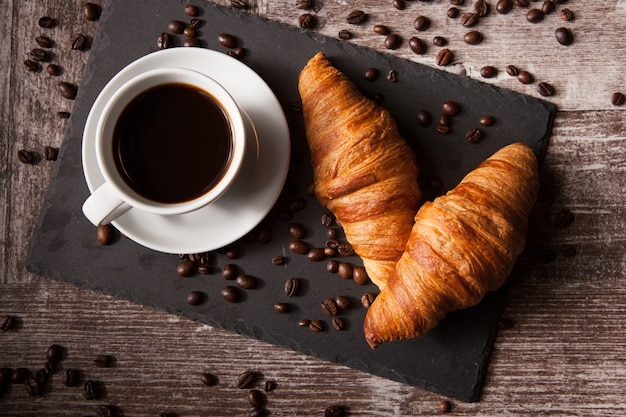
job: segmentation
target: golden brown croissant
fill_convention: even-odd
[[[529,213],[536,199],[539,187],[537,161],[530,148],[522,144],[511,144],[497,152],[464,178],[459,185],[445,195],[423,205],[418,212],[404,253],[396,265],[396,270],[367,312],[364,325],[365,338],[372,348],[383,342],[416,337],[435,326],[447,313],[477,304],[486,292],[495,290],[505,281],[524,246]]]
[[[390,113],[362,95],[355,85],[320,52],[311,59],[300,74],[298,87],[301,98],[307,139],[311,154],[316,195],[321,204],[331,211],[343,228],[347,239],[361,258],[371,280],[382,288],[404,250],[421,197],[417,181],[418,169],[413,151],[401,137]]]

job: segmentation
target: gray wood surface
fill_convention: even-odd
[[[538,250],[555,250],[556,258],[550,262],[536,262],[532,254],[522,263],[529,268],[523,279],[511,283],[505,314],[515,325],[499,333],[481,400],[470,404],[452,401],[451,415],[509,415],[626,416],[626,224],[624,208],[626,189],[626,106],[612,106],[611,95],[618,90],[626,94],[625,51],[626,0],[568,1],[536,25],[525,20],[526,9],[516,7],[507,15],[495,14],[495,0],[488,0],[492,11],[475,27],[485,35],[482,44],[471,46],[461,40],[466,29],[459,20],[446,18],[449,1],[407,1],[405,10],[396,10],[390,1],[316,0],[317,31],[334,37],[341,28],[353,31],[355,43],[433,66],[437,48],[431,42],[433,35],[445,36],[455,56],[453,64],[442,69],[480,79],[479,69],[486,64],[500,69],[498,77],[483,81],[535,96],[540,80],[555,86],[556,94],[549,98],[559,109],[543,171],[543,190],[533,215],[529,246]],[[0,241],[0,316],[17,316],[17,329],[0,333],[0,367],[40,369],[45,362],[47,347],[56,342],[68,350],[63,366],[81,369],[83,378],[102,382],[107,395],[100,401],[86,401],[77,387],[63,387],[60,374],[54,374],[53,389],[41,397],[31,398],[21,386],[11,385],[8,392],[0,395],[0,416],[67,416],[96,415],[98,404],[113,404],[119,416],[156,416],[166,411],[180,416],[213,415],[249,415],[248,393],[235,387],[238,374],[252,368],[278,384],[268,395],[267,407],[273,416],[322,416],[327,405],[342,404],[358,416],[437,415],[441,396],[299,354],[147,308],[30,274],[25,269],[26,253],[54,163],[42,159],[33,165],[18,163],[17,152],[23,148],[43,155],[44,146],[61,146],[66,121],[57,117],[57,110],[71,110],[72,103],[59,95],[55,84],[61,80],[78,84],[89,52],[70,50],[69,39],[75,32],[93,36],[98,24],[82,17],[83,0],[0,0]],[[24,71],[24,61],[35,44],[35,37],[43,32],[55,40],[52,60],[63,68],[60,77]],[[296,26],[302,10],[295,8],[295,0],[252,0],[249,12]],[[400,49],[385,50],[382,37],[372,31],[374,24],[385,24],[405,39]],[[536,82],[525,86],[503,72],[510,63],[533,73]],[[557,27],[571,27],[575,42],[566,48],[555,41],[554,32]],[[366,24],[354,27],[345,23],[346,14],[359,8],[371,16]],[[419,36],[429,45],[427,54],[418,57],[407,48],[410,36]],[[571,210],[575,220],[568,228],[555,228],[554,219],[563,208]],[[432,19],[431,29],[423,33],[413,30],[413,21],[420,13]],[[116,360],[112,368],[96,368],[92,362],[96,354],[112,355]],[[211,372],[220,378],[218,386],[206,387],[199,380],[201,372]],[[46,14],[58,20],[54,29],[40,29],[37,20]],[[559,254],[564,244],[574,245],[578,253],[571,258]],[[574,12],[574,20],[565,23],[557,13],[566,7]],[[460,11],[471,11],[474,1],[466,0]]]

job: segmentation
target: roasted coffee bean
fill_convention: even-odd
[[[40,48],[35,48],[31,50],[29,54],[30,58],[34,61],[40,62],[44,62],[49,60],[49,53],[44,50]]]
[[[252,387],[255,383],[259,376],[257,372],[251,370],[247,370],[249,371],[244,372],[238,376],[237,383],[237,387],[240,389],[246,389]]]
[[[489,126],[493,125],[494,121],[494,119],[492,116],[486,115],[484,116],[483,116],[479,119],[479,123],[483,126]]]
[[[364,23],[367,19],[367,15],[364,11],[360,10],[355,10],[348,14],[346,21],[347,23],[356,25]]]
[[[83,10],[83,14],[86,20],[91,21],[97,21],[99,18],[101,13],[101,9],[99,5],[91,2],[86,2],[84,5]]]
[[[83,388],[82,391],[83,395],[86,400],[94,400],[98,398],[99,396],[99,388],[98,384],[94,381],[90,380],[88,380],[83,384]]]
[[[484,66],[480,69],[480,73],[483,78],[492,78],[496,77],[498,72],[497,68],[496,68],[492,66]]]
[[[471,12],[468,12],[461,15],[461,24],[465,27],[471,27],[475,26],[478,22],[479,18],[476,14]]]
[[[293,277],[288,279],[285,283],[284,289],[285,293],[288,297],[291,297],[296,296],[300,287],[300,283],[298,279]]]
[[[365,308],[369,308],[374,301],[376,297],[376,295],[372,293],[368,292],[365,292],[361,297],[361,303]]]
[[[446,134],[450,133],[451,129],[450,125],[438,124],[437,128],[437,132],[441,134]]]
[[[34,377],[40,385],[44,385],[48,382],[49,376],[50,376],[52,372],[49,372],[47,368],[41,368],[36,371],[35,372]]]
[[[313,1],[311,0],[296,0],[295,4],[296,8],[301,9],[311,9],[313,5]]]
[[[48,75],[52,76],[56,76],[60,75],[61,70],[59,66],[56,64],[48,64],[46,67],[46,71]]]
[[[301,197],[297,197],[290,201],[289,206],[289,211],[293,213],[299,212],[303,210],[306,206],[306,201],[305,199]]]
[[[115,232],[113,226],[110,224],[104,224],[106,225],[101,225],[97,227],[96,237],[98,242],[102,245],[109,245],[114,242]]]
[[[440,115],[438,123],[441,126],[450,126],[451,124],[451,115],[447,114],[446,115],[444,111],[444,114]]]
[[[253,408],[248,415],[248,417],[266,417],[269,415],[269,411],[261,407],[256,407],[258,408]]]
[[[364,267],[356,266],[358,267],[354,267],[353,272],[353,278],[354,282],[360,285],[364,285],[368,283],[369,282],[369,278],[366,271]]]
[[[345,327],[345,323],[344,319],[338,317],[334,317],[331,322],[334,329],[340,331],[344,329]]]
[[[513,65],[509,65],[506,67],[506,71],[508,75],[512,76],[516,76],[519,74],[519,70]]]
[[[189,22],[188,27],[196,30],[199,29],[202,24],[203,21],[201,19],[195,18],[191,18]]]
[[[539,94],[543,96],[551,96],[555,94],[555,90],[553,86],[546,82],[540,82],[537,87],[538,89]]]
[[[240,301],[241,297],[241,295],[236,287],[232,286],[226,286],[221,290],[221,294],[224,300],[231,303],[235,303]]]
[[[35,72],[39,71],[41,67],[40,66],[37,62],[34,61],[29,59],[24,61],[24,66],[27,71],[31,72]]]
[[[218,378],[214,375],[210,373],[206,372],[201,374],[200,378],[202,382],[205,386],[214,386],[218,384]]]
[[[289,223],[288,226],[288,230],[291,237],[295,239],[301,239],[305,238],[307,234],[307,230],[306,229],[302,224],[298,223]]]
[[[339,246],[340,244],[338,240],[336,239],[329,239],[328,241],[327,239],[326,246],[328,248],[334,249],[336,250]]]
[[[30,377],[25,380],[24,385],[28,394],[33,397],[42,395],[42,387],[38,380],[34,377]]]
[[[307,319],[302,319],[298,321],[298,326],[301,327],[309,327],[311,321]]]
[[[378,24],[373,27],[374,34],[375,33],[381,35],[388,35],[390,32],[389,28],[387,26],[380,24]]]
[[[344,296],[337,296],[334,301],[337,306],[340,310],[345,310],[349,308],[350,308],[351,304],[350,300],[348,297]]]
[[[455,7],[450,7],[447,11],[447,16],[450,18],[456,18],[459,16],[460,12],[461,11],[457,8]]]
[[[436,36],[434,37],[433,38],[433,44],[436,46],[441,47],[447,44],[447,39],[441,36]]]
[[[93,364],[98,368],[106,368],[110,367],[113,362],[113,357],[109,356],[110,355],[99,354],[94,357]]]
[[[417,54],[420,55],[424,54],[426,51],[426,44],[420,39],[416,37],[411,37],[409,40],[409,46],[412,51]]]
[[[342,417],[346,415],[345,407],[341,405],[334,405],[327,407],[324,411],[324,417]]]
[[[327,256],[333,256],[337,255],[337,251],[336,250],[331,248],[325,247],[324,249],[323,247],[324,253]]]
[[[226,249],[225,256],[229,259],[237,259],[241,256],[241,252],[239,247],[235,246],[231,246]]]
[[[198,31],[194,28],[190,27],[186,27],[183,32],[183,35],[187,38],[196,38],[198,35]]]
[[[554,2],[551,0],[545,0],[542,5],[542,10],[546,15],[551,13],[555,11],[556,7]]]
[[[317,262],[324,260],[325,258],[324,248],[313,248],[308,251],[307,256],[310,261]]]
[[[70,40],[71,49],[74,50],[82,50],[86,48],[87,42],[87,38],[82,34],[78,33],[73,35]]]
[[[474,30],[474,31],[467,32],[464,36],[464,42],[470,45],[475,45],[480,43],[483,39],[482,33],[478,31]]]
[[[294,253],[303,255],[304,254],[308,254],[309,250],[309,245],[305,242],[301,240],[294,240],[289,243],[289,250]]]
[[[160,49],[165,49],[169,47],[170,45],[170,39],[169,34],[165,32],[162,32],[158,35],[157,40],[157,47]]]
[[[573,35],[571,31],[569,29],[561,27],[561,28],[556,29],[555,34],[556,39],[559,44],[566,46],[570,45],[573,41]]]
[[[520,70],[517,75],[518,81],[523,84],[532,84],[534,81],[534,77],[529,72],[524,70]]]
[[[298,21],[300,28],[305,29],[309,29],[314,28],[317,24],[317,19],[314,14],[309,13],[305,13],[299,16]]]
[[[66,369],[65,369],[62,375],[62,381],[65,386],[70,387],[76,386],[78,384],[80,376],[79,372],[75,369],[70,368]]]
[[[530,3],[530,0],[515,0],[514,2],[516,6],[521,7],[529,7]]]
[[[526,17],[527,21],[531,23],[537,23],[543,20],[544,16],[544,12],[540,9],[534,8],[532,9],[531,9],[527,12]]]
[[[436,61],[435,61],[438,66],[446,66],[450,64],[452,62],[453,58],[452,52],[447,48],[445,48],[440,50],[436,57]]]
[[[34,164],[35,160],[35,156],[33,152],[25,150],[20,150],[17,155],[18,159],[21,163],[28,164]]]
[[[565,8],[561,10],[559,14],[562,20],[566,21],[570,21],[573,20],[574,16],[573,12],[569,9],[567,8]]]
[[[56,364],[60,361],[61,361],[64,355],[64,348],[61,346],[57,344],[53,344],[48,348],[46,356],[47,356],[47,360],[52,364]]]
[[[416,117],[418,125],[425,127],[431,124],[432,120],[432,117],[430,113],[426,110],[422,109],[417,112],[417,117]]]
[[[477,142],[481,139],[482,133],[478,128],[470,128],[466,133],[465,137],[468,142],[473,143]]]
[[[337,273],[339,269],[339,262],[334,260],[330,260],[327,264],[326,271],[332,273]]]
[[[333,215],[329,213],[324,213],[321,217],[321,224],[326,227],[332,226],[335,222],[335,219]]]
[[[197,6],[189,4],[185,6],[184,9],[185,14],[186,14],[191,17],[195,17],[198,16],[200,12]]]
[[[324,322],[321,320],[316,320],[311,320],[309,324],[309,329],[314,332],[320,332],[324,330]]]
[[[202,292],[194,290],[195,291],[190,291],[187,295],[187,301],[189,305],[196,306],[202,304],[204,296]]]
[[[451,409],[451,406],[450,402],[446,400],[442,400],[439,404],[438,409],[439,413],[446,414],[444,413],[448,413]]]
[[[455,102],[450,100],[447,100],[442,103],[442,110],[444,115],[450,116],[454,116],[458,114],[460,109],[459,104]]]
[[[48,48],[46,49],[52,48],[53,44],[53,42],[49,37],[42,35],[35,37],[36,44],[37,43],[40,47],[44,48]]]
[[[248,400],[251,407],[255,408],[264,407],[266,403],[267,398],[265,394],[261,391],[257,389],[253,389],[248,392]]]
[[[278,302],[274,304],[274,310],[279,313],[287,313],[290,309],[289,304],[284,302]]]
[[[431,25],[431,21],[428,17],[421,15],[414,20],[414,25],[413,23],[414,28],[418,31],[423,31],[427,30],[430,26]]]
[[[63,119],[68,119],[70,117],[71,113],[66,111],[61,111],[57,112],[57,117]]]
[[[219,44],[225,47],[230,49],[235,48],[238,44],[237,38],[234,36],[230,34],[226,33],[220,33],[217,37]]]
[[[566,228],[570,226],[573,222],[574,220],[574,214],[568,209],[561,209],[557,214],[555,218],[555,226],[558,228]]]
[[[197,267],[196,263],[189,259],[184,260],[178,264],[177,269],[177,274],[182,277],[189,277],[193,275],[196,271]]]
[[[395,8],[399,10],[404,10],[406,7],[406,2],[403,0],[393,0],[393,2],[392,3]]]
[[[186,26],[182,21],[177,20],[173,20],[168,23],[168,30],[172,33],[177,34],[181,34],[183,33]]]
[[[23,384],[26,380],[27,378],[31,377],[31,373],[29,369],[25,367],[20,367],[13,369],[11,377],[11,383],[14,384]]]
[[[385,42],[384,44],[386,49],[398,49],[402,43],[402,37],[396,33],[392,33],[385,38]]]
[[[397,73],[394,69],[390,69],[386,77],[388,81],[393,82],[397,82]]]
[[[116,414],[115,407],[111,405],[105,405],[103,404],[98,406],[97,411],[97,417],[115,417]]]
[[[378,79],[379,75],[380,74],[378,69],[370,67],[365,70],[364,74],[364,78],[369,81],[374,81]]]
[[[513,5],[513,0],[499,0],[496,4],[496,11],[500,14],[506,14],[512,9]]]
[[[225,264],[222,269],[222,277],[227,280],[234,280],[239,275],[238,270],[238,269],[235,265],[231,264]]]
[[[58,87],[59,91],[64,98],[71,100],[75,99],[75,98],[77,94],[77,87],[74,85],[68,82],[60,82],[59,84],[58,82]]]
[[[344,279],[349,279],[353,278],[353,268],[350,264],[345,262],[341,262],[338,266],[338,270],[337,271],[340,277]]]
[[[474,3],[473,8],[473,10],[475,14],[479,17],[483,17],[487,15],[489,11],[489,4],[484,0],[478,0]]]
[[[347,242],[344,242],[339,244],[337,248],[336,248],[339,255],[342,256],[350,256],[354,255],[354,249],[351,244]]]
[[[240,274],[236,279],[236,282],[239,287],[245,289],[253,289],[257,288],[258,284],[258,280],[256,277],[249,275],[244,274]]]
[[[243,10],[248,8],[248,4],[246,0],[230,0],[230,4],[232,8],[233,7],[237,9],[241,9]]]
[[[334,300],[330,298],[326,298],[322,301],[321,306],[322,310],[325,314],[329,316],[333,316],[337,315],[338,311],[338,308],[336,304],[335,300]]]
[[[284,256],[277,255],[272,257],[272,265],[279,266],[281,266],[285,264],[285,260],[286,261]]]
[[[272,240],[271,239],[273,235],[272,229],[269,225],[265,224],[263,224],[257,229],[256,240],[258,243],[263,244],[267,243]]]
[[[52,28],[55,26],[56,22],[54,19],[48,16],[43,16],[45,17],[41,17],[38,21],[38,25],[43,28]]]
[[[343,29],[338,32],[338,35],[339,39],[346,40],[348,40],[352,38],[352,35],[350,31]]]
[[[277,382],[273,380],[267,380],[265,381],[264,390],[266,392],[270,392],[275,390],[277,386]]]
[[[626,95],[620,92],[614,92],[611,98],[611,103],[615,106],[620,106],[626,103]]]

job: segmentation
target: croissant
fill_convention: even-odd
[[[344,230],[347,239],[361,259],[370,279],[382,289],[403,252],[413,224],[413,218],[419,206],[421,195],[417,180],[418,168],[413,151],[399,134],[396,123],[390,113],[365,97],[345,75],[333,66],[320,51],[307,64],[300,73],[298,87],[301,98],[307,140],[311,155],[316,196],[322,205],[331,211]]]
[[[368,310],[364,324],[365,339],[372,348],[384,342],[417,337],[435,326],[447,313],[477,304],[487,292],[497,289],[509,275],[516,259],[524,248],[529,214],[537,196],[539,186],[537,160],[528,146],[517,143],[505,147],[494,154],[464,178],[459,185],[445,195],[423,205],[415,216],[415,222],[404,252],[397,264],[394,273]]]

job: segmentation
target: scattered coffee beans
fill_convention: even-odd
[[[0,320],[0,331],[5,332],[11,330],[15,328],[16,319],[12,316],[8,315],[3,317]]]
[[[114,358],[108,355],[102,354],[98,354],[100,355],[96,355],[93,361],[94,366],[98,368],[107,368],[111,366],[114,361]]]
[[[623,93],[619,92],[614,92],[611,98],[611,103],[616,106],[620,106],[626,103],[626,97]]]
[[[441,47],[447,44],[447,39],[441,36],[436,36],[434,37],[433,38],[433,44],[436,46]]]
[[[182,21],[177,20],[173,20],[168,23],[168,30],[172,33],[177,34],[181,34],[183,33],[186,26]]]
[[[71,100],[75,99],[77,92],[77,87],[74,85],[68,82],[60,82],[59,84],[58,82],[58,87],[59,91],[64,98]]]
[[[53,42],[49,37],[42,35],[35,37],[36,44],[37,43],[40,47],[44,48],[48,48],[46,49],[52,48],[53,44]]]
[[[280,302],[274,304],[274,310],[279,313],[286,313],[290,310],[289,305],[288,303]]]
[[[393,0],[393,2],[392,3],[395,8],[399,10],[403,10],[406,8],[406,4],[405,0]]]
[[[327,407],[324,412],[324,417],[342,417],[346,415],[346,411],[344,406],[338,405],[333,405],[328,407]]]
[[[272,265],[280,266],[285,264],[286,260],[284,256],[276,255],[278,256],[273,256],[271,261],[272,263]]]
[[[191,17],[195,17],[199,15],[200,11],[199,11],[198,7],[197,7],[193,5],[189,4],[185,6],[184,9],[185,14],[186,14]]]
[[[471,12],[466,12],[468,13],[464,13],[461,17],[461,24],[465,27],[471,27],[475,26],[478,22],[479,18],[476,14]]]
[[[91,21],[96,21],[100,18],[101,10],[100,6],[94,3],[90,2],[85,2],[83,10],[83,14],[86,20]]]
[[[239,292],[236,287],[232,286],[226,286],[221,290],[221,294],[224,300],[231,303],[235,303],[240,301],[241,297],[241,296]]]
[[[496,77],[498,72],[497,68],[496,68],[492,66],[484,66],[480,69],[480,73],[483,78],[492,78]]]
[[[494,118],[491,116],[487,115],[480,117],[479,123],[483,126],[489,126],[493,125],[494,121]]]
[[[71,38],[70,43],[72,51],[73,50],[82,50],[86,48],[87,44],[87,39],[85,35],[78,33],[80,34],[74,34]]]
[[[351,303],[349,298],[345,296],[337,296],[334,301],[335,301],[336,306],[341,310],[345,310],[351,307]]]
[[[314,28],[317,24],[317,19],[314,14],[309,13],[305,13],[301,15],[300,15],[298,19],[298,21],[300,28],[305,29],[310,29]]]
[[[451,405],[449,401],[443,400],[439,403],[438,410],[439,412],[443,414],[448,413],[451,409]]]
[[[48,64],[46,67],[46,71],[48,75],[52,76],[56,76],[60,75],[61,70],[59,66],[56,64]]]
[[[187,301],[189,305],[196,306],[201,304],[203,300],[204,297],[202,292],[194,290],[195,291],[190,291],[187,296]]]
[[[82,391],[83,395],[86,400],[94,400],[98,398],[99,396],[99,388],[98,384],[94,381],[90,380],[88,380],[83,384],[83,388]]]
[[[289,250],[294,253],[303,255],[304,254],[308,254],[309,250],[309,245],[305,242],[301,240],[294,240],[289,243]]]
[[[165,49],[169,47],[170,45],[170,38],[167,32],[162,32],[158,35],[157,40],[157,47],[160,49]]]
[[[245,372],[244,372],[238,376],[237,383],[237,387],[240,389],[246,389],[252,387],[256,381],[259,375],[255,371],[249,370]]]
[[[30,58],[34,61],[40,62],[44,62],[49,60],[49,54],[44,49],[38,48],[34,48],[29,52]]]
[[[354,267],[353,272],[353,279],[356,283],[360,285],[364,285],[368,283],[369,282],[369,278],[366,271],[364,267],[356,266],[358,267]]]
[[[231,7],[238,9],[244,10],[248,8],[248,4],[246,0],[230,0],[230,3]]]
[[[447,11],[447,15],[448,17],[453,19],[458,17],[460,13],[460,11],[458,8],[454,7],[450,7]]]
[[[458,103],[455,102],[450,100],[447,100],[442,103],[442,110],[444,115],[450,116],[454,116],[458,114],[459,112],[459,107]]]
[[[445,49],[440,50],[436,57],[436,61],[435,61],[438,66],[445,66],[449,65],[452,61],[453,57],[452,52],[447,48],[443,48]]]
[[[565,8],[560,11],[560,15],[561,19],[565,21],[569,21],[573,20],[574,16],[573,12],[569,9],[567,8]]]
[[[324,330],[324,322],[316,319],[317,320],[311,320],[309,324],[309,329],[314,332],[320,332]]]
[[[513,5],[513,0],[499,0],[496,4],[496,11],[501,14],[505,14],[509,12],[512,9]]]
[[[236,282],[239,287],[245,289],[253,289],[257,288],[258,284],[258,279],[253,276],[244,274],[240,274],[236,279]]]
[[[489,4],[484,0],[478,0],[474,3],[473,8],[473,10],[475,14],[479,17],[483,17],[487,15],[489,11]]]
[[[533,23],[537,23],[543,20],[544,16],[544,12],[540,9],[534,8],[529,10],[526,14],[526,18],[528,22]]]
[[[98,226],[96,235],[97,237],[97,241],[102,245],[109,245],[113,243],[114,237],[114,227],[110,224]]]
[[[43,16],[45,17],[41,17],[38,21],[38,25],[43,28],[52,28],[54,27],[56,23],[54,19],[48,16]]]
[[[425,16],[421,15],[414,20],[414,25],[413,23],[414,28],[418,31],[423,31],[427,30],[430,26],[431,22],[429,18]]]
[[[546,82],[540,82],[538,85],[538,91],[540,95],[545,96],[551,96],[555,94],[555,90],[553,86]]]
[[[380,24],[376,24],[373,29],[374,33],[381,35],[386,35],[390,34],[390,31],[388,27],[384,25]]]
[[[372,293],[368,292],[364,293],[361,297],[361,303],[365,308],[369,308],[374,301],[376,297],[376,295]]]
[[[54,365],[61,361],[64,355],[64,349],[61,345],[53,344],[48,348],[46,356],[48,362]]]
[[[200,378],[202,382],[205,386],[214,386],[218,384],[218,378],[214,375],[210,373],[206,372],[201,374]]]
[[[196,263],[190,259],[184,259],[178,264],[177,269],[177,274],[182,277],[189,277],[193,275],[196,271],[197,269]]]
[[[299,9],[311,9],[313,4],[312,0],[296,0],[295,6]]]
[[[287,296],[290,297],[296,296],[300,287],[300,281],[296,278],[293,277],[288,279],[285,283],[284,291]]]
[[[530,3],[530,0],[516,0],[514,1],[515,5],[516,5],[520,7],[525,7],[523,8],[529,7]]]
[[[338,311],[338,308],[334,299],[328,298],[326,298],[322,301],[321,306],[322,310],[325,314],[329,316],[333,316],[337,315]]]
[[[41,385],[37,379],[33,377],[30,377],[25,380],[24,385],[26,390],[29,395],[34,397],[38,396],[42,394],[42,389]]]
[[[432,118],[431,113],[426,110],[421,109],[417,113],[417,123],[421,126],[425,127],[431,124]]]
[[[542,10],[546,15],[550,14],[555,11],[555,7],[556,9],[555,3],[551,0],[545,0],[542,5]]]
[[[569,29],[561,27],[561,28],[556,29],[555,34],[556,39],[559,44],[566,46],[570,45],[573,41],[573,35],[571,31]]]
[[[266,403],[267,399],[266,395],[261,391],[257,389],[253,389],[248,392],[248,400],[251,407],[256,408],[264,407]]]
[[[18,151],[18,159],[21,163],[28,164],[33,164],[35,161],[35,155],[33,152],[25,150],[22,150]]]
[[[344,329],[345,327],[345,320],[342,318],[338,317],[334,317],[332,320],[332,325],[335,330],[340,331]]]
[[[352,35],[350,31],[343,29],[338,32],[338,35],[339,39],[346,40],[348,40],[352,38]]]
[[[471,143],[475,143],[481,139],[482,133],[479,129],[475,128],[470,128],[466,133],[466,140]]]
[[[340,262],[338,266],[338,270],[337,271],[340,277],[344,279],[351,279],[353,276],[353,270],[352,266],[348,263],[344,262]]]
[[[508,75],[513,76],[517,76],[519,72],[519,70],[513,65],[509,65],[506,67],[506,71]]]
[[[222,271],[222,277],[226,280],[234,280],[239,275],[238,270],[238,269],[235,265],[231,264],[227,264],[223,266]]]
[[[420,39],[416,37],[411,37],[409,40],[409,46],[412,51],[417,54],[420,55],[424,54],[426,51],[426,44]]]
[[[338,262],[335,260],[329,260],[327,264],[326,271],[332,273],[337,273],[339,269],[339,262]]]
[[[356,25],[364,23],[367,19],[367,15],[364,11],[360,10],[355,10],[348,14],[346,21],[347,23]]]
[[[473,31],[467,32],[464,36],[464,42],[470,45],[475,45],[480,43],[483,39],[481,32],[477,31]]]
[[[194,28],[189,26],[185,28],[183,32],[183,35],[188,38],[196,38],[198,35],[198,30]]]
[[[534,81],[534,77],[529,72],[524,70],[520,70],[517,75],[518,80],[523,84],[532,84]]]
[[[237,38],[234,36],[230,34],[226,33],[219,33],[217,37],[219,44],[225,47],[230,49],[235,48],[238,44]]]
[[[398,48],[400,46],[402,42],[402,38],[398,34],[394,33],[392,33],[385,38],[384,45],[386,49],[394,50]]]
[[[62,381],[64,385],[68,387],[72,387],[77,385],[79,380],[80,374],[76,369],[68,368],[69,369],[65,369],[62,375]]]
[[[31,72],[35,72],[39,71],[41,67],[40,66],[37,62],[34,61],[29,59],[24,61],[24,66],[27,71]]]
[[[378,69],[371,67],[365,70],[364,74],[364,78],[369,81],[374,81],[379,78],[379,74],[380,74]]]

